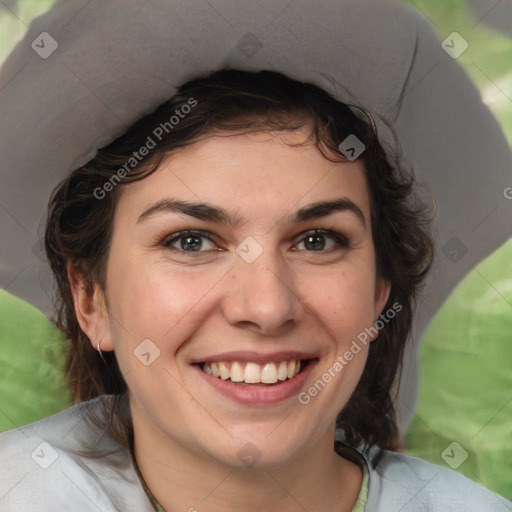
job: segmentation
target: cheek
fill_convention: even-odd
[[[177,271],[163,261],[144,262],[133,257],[132,261],[125,259],[122,264],[114,268],[112,265],[110,297],[112,315],[117,321],[113,324],[121,324],[122,329],[115,329],[114,342],[118,341],[118,348],[124,350],[127,340],[129,346],[136,345],[144,339],[151,339],[161,350],[174,351],[204,320],[204,311],[208,306],[208,296],[218,282],[222,280],[223,274],[219,269],[209,272],[188,271],[184,269]]]
[[[308,286],[307,303],[308,307],[329,336],[330,353],[321,370],[320,378],[329,390],[326,394],[317,390],[322,389],[324,384],[317,382],[306,393],[305,399],[313,397],[318,400],[317,407],[324,409],[327,415],[336,415],[346,403],[356,386],[365,367],[370,343],[370,336],[366,330],[374,324],[374,275],[370,266],[357,270],[355,266],[348,270],[331,273],[327,276],[315,276],[316,286]]]
[[[358,271],[353,269],[330,273],[324,276],[306,277],[304,287],[307,291],[305,295],[305,301],[315,314],[324,324],[335,338],[338,345],[343,345],[373,323],[374,317],[375,295],[375,274],[367,269]]]

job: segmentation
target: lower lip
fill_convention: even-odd
[[[207,382],[223,395],[239,403],[246,405],[266,405],[275,404],[281,402],[298,395],[308,377],[317,363],[317,360],[311,360],[302,371],[292,378],[272,385],[264,386],[249,386],[238,385],[228,380],[224,380],[207,374],[198,366],[196,366],[197,370]]]

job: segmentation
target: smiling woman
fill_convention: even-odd
[[[301,83],[274,72],[225,70],[185,83],[171,99],[136,124],[58,186],[50,201],[45,246],[58,287],[58,324],[71,342],[66,371],[77,406],[24,430],[1,435],[1,462],[19,460],[19,453],[40,439],[35,455],[53,467],[11,489],[22,476],[23,464],[12,464],[0,486],[8,501],[30,508],[42,494],[52,507],[80,503],[80,511],[93,508],[82,496],[95,495],[95,510],[193,510],[199,501],[203,510],[302,510],[315,511],[398,510],[407,505],[432,480],[414,510],[443,510],[447,501],[459,510],[500,509],[497,496],[448,470],[393,452],[398,446],[392,391],[411,326],[415,299],[431,263],[433,250],[424,209],[415,201],[413,177],[387,159],[372,122],[312,84]],[[183,114],[171,128],[163,128],[157,143],[109,191],[105,186],[177,109]],[[194,98],[194,108],[182,109]]]

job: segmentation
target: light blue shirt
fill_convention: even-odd
[[[76,405],[55,415],[32,424],[0,434],[0,512],[99,512],[148,512],[156,510],[144,491],[128,449],[122,447],[100,428],[88,420],[89,413],[93,412],[102,418],[102,403],[107,403],[112,397],[102,397]],[[349,451],[368,468],[368,497],[365,512],[430,512],[434,511],[473,512],[512,512],[512,503],[453,471],[406,455],[385,451],[374,446],[366,455],[338,442],[337,449]],[[99,453],[99,457],[91,457],[92,450]]]

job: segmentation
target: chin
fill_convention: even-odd
[[[211,454],[216,460],[227,466],[243,469],[267,469],[283,465],[289,463],[305,451],[310,444],[307,439],[298,439],[292,436],[288,430],[280,435],[275,433],[268,435],[269,429],[260,429],[256,432],[251,433],[248,428],[246,435],[238,437],[223,453]]]

